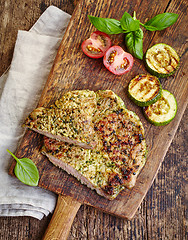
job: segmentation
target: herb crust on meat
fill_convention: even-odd
[[[94,140],[97,144],[94,149],[84,149],[74,145],[53,140],[45,137],[42,151],[55,165],[60,167],[69,173],[74,176],[84,184],[93,189],[99,194],[110,200],[114,199],[124,188],[132,188],[135,184],[137,176],[145,164],[146,158],[146,145],[143,126],[137,115],[133,112],[126,109],[122,100],[114,93],[110,90],[106,90],[96,92],[97,104],[93,116]]]
[[[95,92],[87,90],[77,90],[71,91],[63,95],[63,97],[48,108],[40,107],[34,110],[27,118],[24,124],[24,126],[33,130],[39,133],[58,140],[71,143],[87,148],[93,148],[97,143],[93,141],[94,137],[94,131],[92,119],[93,114],[96,108],[96,96]]]

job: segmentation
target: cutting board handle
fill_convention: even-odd
[[[51,239],[60,240],[65,240],[68,238],[72,223],[81,205],[82,204],[68,196],[64,196],[60,195],[59,194],[56,207],[51,220],[46,231],[44,235],[43,240],[53,240]]]

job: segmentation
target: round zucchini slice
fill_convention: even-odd
[[[167,90],[162,90],[162,95],[160,99],[158,101],[151,105],[143,108],[146,119],[151,123],[156,126],[160,126],[165,125],[172,121],[174,118],[176,114],[177,110],[177,102],[173,94],[171,93]]]
[[[133,79],[131,80],[128,86],[128,95],[133,102],[137,105],[142,107],[147,106],[148,106],[154,103],[161,97],[161,93],[162,89],[160,82],[156,76],[154,76],[147,74],[140,74],[142,75],[138,75]]]
[[[158,43],[160,44],[157,44],[148,49],[145,55],[145,62],[147,70],[152,74],[158,77],[165,78],[173,74],[176,70],[178,68],[180,59],[178,55],[174,49],[170,46],[166,44],[162,43]]]

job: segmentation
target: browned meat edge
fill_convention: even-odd
[[[40,134],[48,137],[54,139],[64,142],[68,142],[69,144],[73,144],[81,147],[87,149],[93,149],[93,146],[83,143],[79,142],[75,140],[70,139],[70,138],[58,135],[54,135],[50,133],[45,131],[41,131],[34,128],[29,128],[27,125],[26,128],[30,129]]]

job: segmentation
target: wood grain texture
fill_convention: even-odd
[[[56,6],[70,14],[72,14],[73,10],[77,4],[78,0],[65,0],[57,1],[59,0],[54,1],[48,0],[50,1],[27,0],[29,1],[22,0],[20,1],[12,0],[0,0],[0,16],[1,20],[0,29],[0,58],[1,60],[0,77],[6,69],[7,69],[11,62],[12,57],[15,43],[17,36],[17,30],[29,30],[40,16],[44,12],[48,6],[52,5]]]
[[[187,125],[187,112],[186,112],[175,138],[166,156],[165,161],[160,169],[156,179],[150,190],[141,205],[133,220],[129,221],[114,217],[87,206],[82,206],[77,215],[73,224],[70,234],[70,239],[186,239],[185,218],[185,212],[186,208],[185,199],[185,180],[186,170],[184,166],[187,155],[186,135]],[[47,225],[51,216],[40,221],[32,218],[0,218],[0,239],[41,239]],[[30,10],[25,12],[28,19],[28,29],[36,20],[36,13],[39,12],[40,5],[44,5],[44,10],[52,1],[26,1]],[[9,12],[9,31],[15,39],[16,26],[20,29],[22,18],[19,18],[21,12],[16,9],[15,12]],[[13,40],[11,43],[1,39],[1,46],[5,54],[1,56],[2,67],[5,62],[5,70],[8,65],[7,56],[10,61],[12,52],[8,49],[13,49]],[[187,6],[185,1],[171,1],[173,9],[177,7],[182,14],[185,14]],[[162,11],[160,4],[155,7],[151,7],[146,11],[149,16],[155,15],[156,11]],[[18,4],[14,1],[5,3],[2,0],[0,4],[1,10],[7,3],[7,8],[11,9]],[[57,6],[64,10],[64,8],[71,9],[71,1],[68,6],[62,4],[58,1],[55,1]],[[153,38],[155,34],[145,33],[145,39],[149,38]],[[1,33],[4,37],[5,28],[1,28]],[[184,18],[184,23],[183,27],[186,29],[186,22]],[[145,1],[145,6],[148,7],[148,1]],[[186,48],[180,44],[178,48]],[[178,37],[180,41],[181,34]],[[3,27],[1,22],[0,27]],[[20,1],[24,4],[26,2]],[[186,73],[182,71],[182,74]]]
[[[141,109],[136,106],[127,98],[126,91],[126,87],[131,78],[141,73],[146,73],[143,62],[136,59],[133,68],[128,74],[120,76],[114,75],[105,69],[100,59],[96,60],[90,59],[83,54],[80,47],[83,40],[87,38],[94,29],[90,23],[87,16],[90,15],[108,17],[120,19],[125,9],[125,5],[128,12],[132,12],[133,4],[135,11],[139,13],[137,17],[142,20],[147,17],[146,12],[140,12],[138,9],[147,9],[143,2],[136,6],[134,1],[129,6],[127,1],[94,0],[81,0],[78,4],[73,14],[67,30],[62,41],[50,74],[39,102],[39,106],[47,106],[59,98],[67,91],[77,89],[88,89],[92,90],[107,89],[111,89],[123,99],[127,108],[136,112],[143,123],[146,130],[146,140],[148,147],[148,153],[146,165],[138,177],[135,187],[131,190],[127,189],[121,192],[117,198],[113,201],[107,200],[97,195],[95,191],[90,190],[85,186],[80,184],[74,177],[70,176],[60,169],[58,169],[54,166],[39,152],[42,145],[42,137],[32,131],[27,131],[21,143],[17,153],[18,157],[28,157],[34,160],[39,168],[40,176],[39,186],[54,192],[70,196],[85,204],[90,205],[112,214],[130,219],[133,217],[143,199],[156,176],[158,170],[162,162],[176,131],[187,104],[188,85],[187,74],[183,75],[182,72],[186,72],[187,64],[185,60],[185,48],[186,38],[184,26],[186,21],[182,17],[182,12],[179,11],[179,5],[168,5],[168,1],[164,1],[162,5],[160,3],[160,12],[166,11],[180,13],[178,21],[166,31],[156,32],[152,38],[144,39],[144,45],[150,46],[158,42],[164,42],[169,44],[175,48],[181,57],[181,63],[179,68],[175,75],[166,80],[161,80],[163,88],[167,89],[175,95],[178,105],[178,111],[174,120],[166,126],[160,127],[153,126],[144,119]],[[122,42],[122,34],[112,37],[115,42],[124,48],[124,42]],[[181,36],[178,40],[177,45],[177,32],[180,31]],[[118,11],[111,11],[111,9],[122,9]],[[13,164],[10,172],[13,172]],[[150,4],[147,10],[150,10]]]
[[[123,240],[149,240],[153,239],[170,240],[186,240],[187,228],[186,223],[187,215],[186,211],[187,207],[186,185],[187,187],[186,179],[187,171],[186,164],[188,143],[187,131],[188,111],[187,109],[177,131],[176,135],[172,142],[164,161],[152,186],[148,192],[137,212],[133,219],[130,221],[107,214],[87,205],[83,205],[79,210],[75,218],[71,228],[68,240],[97,240],[95,239],[106,240],[116,239]],[[18,240],[41,240],[52,216],[51,215],[40,221],[29,217],[0,217],[0,240]]]
[[[53,240],[51,239],[65,240],[68,238],[70,229],[75,216],[81,205],[78,201],[68,196],[62,196],[62,195],[58,197],[58,201],[57,202],[56,207],[49,225],[43,237],[43,240]]]

